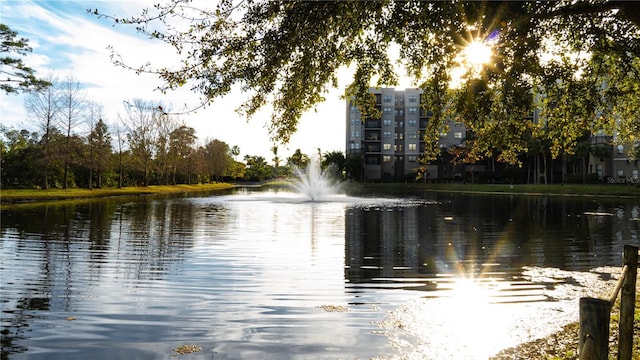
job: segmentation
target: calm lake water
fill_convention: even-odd
[[[550,333],[569,321],[577,320],[578,298],[606,292],[619,272],[623,245],[640,243],[640,200],[558,196],[474,195],[428,193],[359,197],[337,195],[320,202],[308,202],[297,194],[283,190],[238,189],[224,194],[174,198],[107,199],[71,205],[33,206],[2,211],[0,238],[0,287],[2,359],[373,359],[485,359],[503,348]],[[184,345],[196,345],[201,351],[182,355],[173,350]]]

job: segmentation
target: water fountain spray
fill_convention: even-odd
[[[338,184],[331,180],[328,170],[323,171],[321,168],[319,157],[313,154],[306,169],[301,169],[295,166],[294,171],[296,176],[296,180],[291,186],[300,193],[308,197],[310,201],[322,201],[323,197],[334,194],[339,190]]]

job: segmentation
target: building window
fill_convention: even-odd
[[[395,111],[395,115],[398,116],[404,116],[404,110],[402,109],[396,109]]]
[[[417,150],[417,144],[413,143],[409,143],[408,146],[408,150]]]
[[[417,126],[417,120],[415,119],[409,119],[408,122],[408,126]]]
[[[624,152],[624,146],[622,145],[617,145],[617,153],[619,154],[623,154]]]
[[[455,127],[461,127],[462,125],[462,123],[460,122],[456,122],[455,125]]]
[[[387,143],[384,143],[383,145],[383,149],[386,150],[390,150],[391,148],[391,144]]]
[[[388,95],[385,95],[384,98],[384,102],[392,102],[392,97]]]
[[[624,177],[624,170],[622,169],[618,169],[617,172],[617,176],[620,177]]]
[[[455,132],[454,134],[454,138],[458,139],[462,139],[462,132]]]
[[[391,156],[389,155],[384,155],[383,158],[383,162],[387,163],[390,162],[391,162]]]
[[[383,131],[383,138],[391,138],[391,134],[393,134],[389,131],[385,131],[384,133]]]
[[[384,119],[383,121],[383,125],[386,126],[391,126],[392,122],[392,120],[390,119]]]
[[[448,133],[446,132],[441,132],[440,134],[440,138],[442,139],[447,138]]]
[[[601,176],[602,178],[603,172],[603,165],[601,164],[596,164],[596,172],[600,178]]]
[[[410,104],[411,103],[416,103],[417,101],[417,96],[409,96],[408,100]]]
[[[379,162],[379,157],[367,157],[366,159],[366,163],[372,165],[377,165],[381,162]]]
[[[639,170],[635,169],[633,170],[632,171],[632,178],[638,180],[639,178]]]
[[[415,155],[409,155],[408,157],[408,161],[411,162],[416,162],[417,160],[417,156]]]
[[[408,110],[409,114],[417,114],[418,110],[418,108],[416,107],[409,107]]]
[[[409,134],[408,138],[411,139],[417,139],[417,133],[409,133]]]
[[[393,111],[393,109],[389,107],[384,107],[383,109],[383,113],[386,114],[391,114]]]
[[[403,146],[402,144],[398,144],[394,146],[394,150],[397,151],[402,152],[403,150]]]

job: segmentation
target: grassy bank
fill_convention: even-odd
[[[377,183],[373,184],[350,184],[349,188],[355,192],[364,191],[381,191],[379,192],[404,190],[413,192],[418,191],[466,192],[472,193],[533,194],[556,194],[580,196],[621,196],[640,197],[640,187],[632,184],[603,184],[591,185],[573,184],[569,185],[553,184],[517,184],[513,185],[507,184],[475,184],[453,183],[428,183],[424,184],[420,183],[392,184],[388,183]]]
[[[400,196],[404,193],[429,192],[455,192],[509,194],[558,194],[570,196],[579,196],[640,197],[640,186],[630,185],[538,185],[528,184],[516,185],[500,184],[496,185],[490,184],[486,185],[454,183],[445,184],[397,183],[373,183],[369,184],[355,183],[349,183],[344,186],[351,195],[367,194],[373,192],[382,194],[387,193]],[[31,202],[39,202],[119,196],[153,195],[212,191],[230,188],[234,186],[227,183],[218,183],[214,184],[180,185],[164,185],[160,186],[90,189],[51,189],[47,190],[33,189],[6,189],[0,190],[0,201],[3,205]]]
[[[122,196],[154,195],[212,191],[226,189],[233,187],[233,185],[226,183],[218,183],[214,184],[182,185],[163,185],[143,187],[108,188],[96,189],[51,189],[47,190],[31,189],[9,189],[0,191],[0,200],[2,204],[13,204],[31,202],[42,202],[62,200]]]

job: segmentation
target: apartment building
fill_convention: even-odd
[[[380,118],[364,118],[357,107],[349,101],[346,102],[346,157],[359,156],[362,161],[362,173],[359,178],[365,181],[396,180],[408,180],[416,178],[416,168],[427,168],[426,179],[455,180],[467,179],[473,182],[473,174],[485,172],[485,165],[481,164],[466,165],[452,163],[443,159],[433,164],[424,165],[419,162],[425,146],[423,134],[431,115],[421,108],[421,90],[414,88],[399,90],[392,88],[369,88],[369,92],[376,97],[376,108],[381,114]],[[639,183],[640,161],[628,159],[624,148],[620,145],[612,145],[614,138],[595,133],[591,138],[592,154],[589,159],[587,173],[597,173],[600,181],[607,183]],[[464,124],[451,121],[448,125],[448,131],[441,134],[440,147],[446,149],[464,144],[467,129]],[[557,176],[551,176],[549,182],[564,182],[561,169],[558,162],[549,161],[548,170],[540,169],[544,173],[557,173]],[[535,168],[534,164],[527,163],[522,173],[522,181],[532,181],[527,169]],[[535,111],[531,114],[535,118],[539,112]],[[495,173],[496,169],[486,169]]]
[[[357,107],[347,100],[346,106],[346,156],[360,155],[363,162],[363,181],[373,181],[389,179],[415,178],[417,168],[423,166],[419,161],[424,149],[423,133],[431,115],[420,107],[422,90],[413,88],[402,90],[397,90],[393,88],[370,88],[370,93],[375,94],[377,110],[381,113],[381,118],[364,118]],[[450,122],[448,132],[441,134],[440,146],[446,148],[462,144],[465,138],[466,129],[463,123]],[[427,165],[427,175],[429,179],[462,177],[462,173],[457,173],[454,165],[441,166],[435,165]]]

